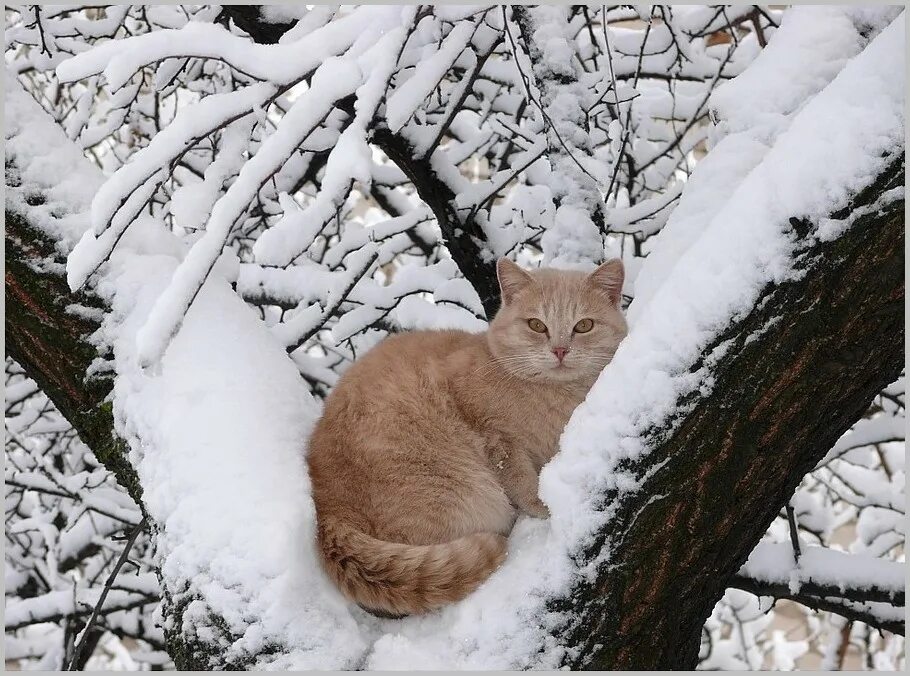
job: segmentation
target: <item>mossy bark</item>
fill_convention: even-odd
[[[100,356],[90,337],[99,327],[99,322],[88,317],[88,313],[71,311],[72,305],[103,311],[104,305],[97,297],[85,292],[70,293],[64,275],[65,257],[51,238],[28,220],[28,214],[17,210],[11,199],[5,211],[5,342],[7,354],[19,363],[73,426],[81,438],[141,507],[142,490],[135,471],[126,459],[126,444],[114,432],[112,405],[107,399],[113,383],[109,377],[87,375],[93,362]],[[8,164],[6,170],[7,191],[17,190],[15,167]],[[43,202],[41,194],[30,194],[26,199],[34,205]]]
[[[799,250],[796,263],[800,278],[767,287],[751,312],[733,323],[704,354],[703,360],[722,344],[725,350],[711,370],[713,382],[708,395],[698,394],[678,402],[678,417],[650,433],[650,453],[626,467],[644,480],[634,495],[604,495],[605,504],[616,503],[617,514],[588,555],[609,546],[610,560],[593,583],[576,589],[573,598],[556,605],[571,609],[576,617],[564,640],[577,651],[568,666],[591,669],[693,669],[697,664],[702,626],[731,580],[801,481],[846,430],[861,417],[876,393],[899,376],[904,363],[904,199],[869,209],[887,190],[904,185],[903,151],[872,184],[832,218],[845,221],[858,214],[841,238],[823,243],[815,238],[816,224],[797,218],[791,220]]]

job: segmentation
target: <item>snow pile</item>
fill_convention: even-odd
[[[79,148],[72,144],[58,125],[48,123],[47,115],[41,107],[20,85],[14,73],[6,70],[4,91],[6,157],[8,161],[15,159],[22,188],[7,184],[6,210],[29,214],[29,218],[57,240],[62,251],[69,252],[88,227],[88,211],[92,197],[104,182],[102,172],[87,163]],[[28,204],[28,195],[40,193],[46,197],[45,203],[38,205]],[[17,161],[21,157],[28,161]]]
[[[753,66],[720,87],[712,95],[710,105],[719,122],[713,131],[715,146],[698,165],[698,169],[687,182],[685,192],[664,228],[654,237],[653,248],[635,281],[636,302],[629,308],[629,322],[635,323],[648,301],[666,279],[675,263],[689,246],[693,245],[724,206],[732,203],[736,188],[765,157],[778,139],[789,127],[798,111],[838,74],[848,59],[859,53],[871,38],[860,33],[867,26],[854,23],[850,7],[795,7],[785,14],[770,48],[763,50],[756,58]],[[893,15],[893,8],[879,8],[878,21]]]
[[[357,625],[336,592],[320,572],[313,546],[315,517],[302,450],[318,409],[294,366],[258,318],[219,275],[213,274],[200,292],[179,333],[154,374],[141,370],[136,353],[136,333],[178,263],[172,236],[146,222],[141,238],[135,228],[111,261],[111,268],[98,288],[113,303],[105,331],[114,348],[118,375],[114,392],[117,431],[131,443],[130,457],[144,487],[144,503],[160,528],[157,543],[162,560],[161,572],[177,604],[182,601],[184,587],[203,598],[190,601],[184,613],[184,630],[204,641],[225,642],[210,617],[221,618],[230,634],[241,638],[224,647],[229,660],[242,661],[276,643],[288,651],[280,659],[296,667],[353,667],[363,649]]]

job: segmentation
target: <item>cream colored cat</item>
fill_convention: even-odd
[[[611,260],[590,273],[549,269],[527,272],[505,258],[497,263],[503,305],[484,335],[455,331],[420,331],[389,337],[352,365],[333,390],[311,438],[308,459],[318,522],[318,542],[325,569],[345,595],[373,613],[396,616],[427,611],[460,599],[475,589],[505,558],[506,538],[519,511],[544,519],[549,512],[538,496],[538,471],[555,453],[565,424],[628,331],[619,304],[624,271],[620,260]]]

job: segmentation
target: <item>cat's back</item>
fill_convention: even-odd
[[[481,366],[488,357],[484,336],[457,330],[434,330],[402,333],[387,337],[352,364],[343,375],[327,399],[323,419],[343,416],[350,421],[353,414],[369,415],[383,409],[417,410],[445,396],[448,385],[454,376]]]
[[[422,330],[391,335],[380,342],[349,369],[347,373],[352,373],[377,367],[384,368],[391,364],[399,364],[405,367],[409,366],[433,366],[444,368],[456,361],[475,359],[482,355],[485,343],[483,334],[474,334],[458,330]]]
[[[409,332],[388,337],[355,361],[341,377],[326,400],[324,410],[311,435],[307,457],[317,509],[345,511],[347,519],[364,518],[363,514],[383,511],[381,505],[397,496],[414,495],[414,487],[404,488],[416,468],[426,476],[420,482],[425,488],[437,478],[449,476],[451,469],[438,459],[430,461],[429,456],[451,444],[453,434],[467,444],[467,430],[457,433],[459,425],[451,385],[455,376],[482,360],[485,348],[484,336],[451,330]],[[377,526],[365,520],[357,526],[372,532]],[[365,511],[362,505],[373,505]]]

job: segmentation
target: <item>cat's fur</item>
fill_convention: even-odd
[[[318,520],[318,543],[325,569],[345,595],[370,611],[393,616],[424,612],[464,597],[479,585],[505,558],[506,540],[518,510],[544,519],[549,512],[538,496],[538,471],[555,453],[564,426],[628,331],[619,304],[624,269],[620,260],[608,261],[592,273],[546,269],[527,272],[505,258],[497,263],[503,305],[484,335],[455,331],[420,331],[389,337],[352,365],[335,387],[312,436],[308,459]],[[572,332],[578,321],[593,318],[593,328],[587,333]],[[539,334],[528,326],[532,317],[544,322],[548,332]],[[553,347],[569,348],[561,366]]]

